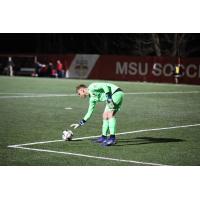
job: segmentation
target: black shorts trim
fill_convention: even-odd
[[[119,88],[117,89],[116,89],[112,95],[116,93],[117,92],[122,91],[122,92],[124,91],[120,88]]]

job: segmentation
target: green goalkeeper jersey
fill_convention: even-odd
[[[90,118],[93,112],[97,102],[102,102],[107,100],[106,96],[107,95],[105,94],[110,92],[112,95],[119,87],[113,84],[109,83],[93,83],[88,86],[89,95],[89,105],[88,110],[86,114],[83,119],[86,121]]]

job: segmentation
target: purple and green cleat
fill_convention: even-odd
[[[97,143],[103,143],[107,140],[107,136],[102,135],[101,137],[100,137],[96,140],[94,141]]]
[[[117,142],[115,136],[116,135],[111,135],[111,136],[101,144],[104,146],[108,146],[115,145]]]

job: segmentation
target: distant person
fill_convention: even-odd
[[[123,101],[124,94],[122,90],[117,86],[113,84],[109,83],[91,83],[88,88],[86,85],[82,85],[82,84],[77,86],[76,91],[81,98],[85,98],[88,97],[89,99],[89,105],[88,110],[86,114],[80,122],[76,124],[71,124],[71,126],[75,129],[79,127],[84,125],[86,122],[91,116],[95,108],[97,102],[106,102],[106,105],[103,113],[103,117],[102,134],[96,141],[98,143],[102,143],[103,146],[108,146],[116,144],[116,136],[115,138],[116,130],[116,120],[115,116],[118,111],[119,111]],[[110,134],[109,138],[108,134]]]
[[[55,65],[54,66],[53,62],[49,62],[49,64],[47,66],[47,72],[49,77],[52,77],[57,78],[57,71]]]
[[[7,67],[6,65],[7,69],[8,75],[12,77],[14,74],[14,66],[15,66],[13,61],[11,56],[10,58],[9,56],[8,60]]]
[[[183,77],[184,74],[180,65],[179,63],[176,67],[175,65],[174,76],[176,85],[177,84],[179,83],[179,79],[182,77]]]
[[[69,78],[70,76],[69,68],[68,61],[69,60],[65,60],[65,78]]]
[[[57,74],[59,78],[63,78],[64,77],[63,73],[64,75],[63,65],[60,60],[57,60],[57,67],[56,65]]]
[[[42,68],[45,68],[47,66],[44,64],[39,63],[41,62],[36,61],[35,64],[35,72],[34,76],[37,77],[41,75]]]
[[[70,76],[69,69],[66,69],[65,76],[67,78],[71,77]]]
[[[48,77],[52,77],[52,71],[54,67],[53,63],[51,62],[49,62],[47,66],[47,75]]]
[[[57,78],[58,77],[56,68],[54,66],[51,71],[51,77]]]

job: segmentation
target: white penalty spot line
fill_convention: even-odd
[[[69,107],[67,107],[63,109],[67,110],[71,110],[73,108]]]

